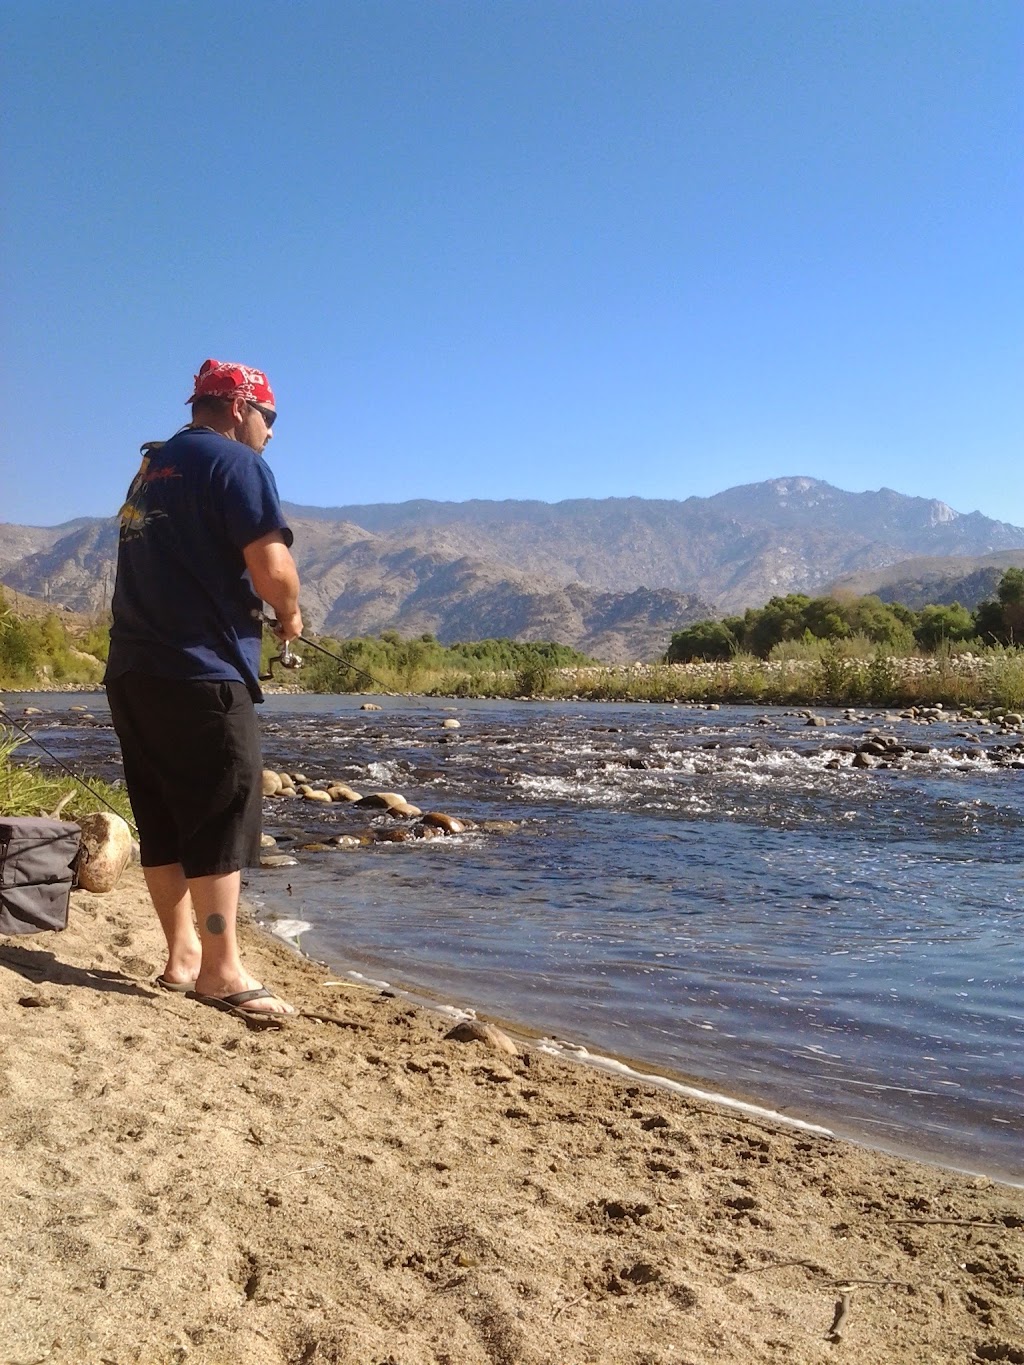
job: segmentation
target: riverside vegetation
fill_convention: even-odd
[[[699,622],[674,634],[662,662],[610,668],[560,644],[494,639],[443,646],[430,633],[404,640],[395,632],[346,640],[323,636],[317,641],[343,662],[307,651],[302,671],[276,677],[295,689],[320,693],[382,692],[472,698],[531,698],[716,703],[887,705],[944,704],[1000,711],[1024,708],[1024,570],[1009,568],[998,585],[997,596],[972,612],[958,604],[927,606],[918,611],[870,597],[776,597],[741,616]],[[0,688],[95,685],[101,676],[109,639],[105,622],[94,622],[74,635],[55,615],[29,620],[14,613],[0,595]],[[264,641],[264,671],[277,646],[270,634]]]
[[[28,817],[57,815],[73,821],[87,814],[106,811],[111,807],[127,821],[131,822],[132,814],[126,791],[94,778],[89,778],[89,784],[104,800],[100,799],[67,775],[60,772],[42,771],[34,761],[11,761],[15,751],[29,741],[0,727],[0,814],[7,816]]]
[[[937,703],[1007,710],[1024,707],[1024,653],[1014,641],[1024,639],[1024,570],[1010,569],[1003,576],[996,598],[971,612],[958,604],[911,609],[870,597],[843,599],[792,594],[735,618],[701,622],[675,634],[662,663],[605,667],[561,645],[494,640],[442,647],[431,634],[404,641],[391,631],[378,638],[320,641],[351,668],[320,656],[297,676],[301,688],[317,692],[361,692],[367,688],[366,672],[387,690],[436,696],[605,700],[909,705]]]

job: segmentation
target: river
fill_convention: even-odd
[[[954,718],[926,724],[880,712],[819,711],[826,725],[809,727],[805,713],[772,708],[377,699],[380,712],[361,712],[359,697],[277,695],[260,708],[267,766],[345,781],[361,791],[397,790],[421,808],[505,825],[448,838],[308,853],[297,845],[394,823],[374,812],[277,798],[265,802],[265,828],[299,857],[299,867],[248,874],[247,896],[267,923],[300,921],[302,949],[334,967],[426,992],[527,1026],[557,1047],[586,1048],[821,1125],[856,1141],[1017,1182],[1024,1181],[1024,989],[1021,942],[1024,925],[1024,752],[1019,739]],[[17,717],[25,704],[46,708],[32,724],[54,753],[112,779],[117,775],[117,749],[102,696],[6,694],[2,703]],[[901,747],[868,770],[852,767],[853,751],[875,729]],[[91,722],[69,707],[91,705]]]

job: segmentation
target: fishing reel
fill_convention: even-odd
[[[303,666],[303,659],[291,651],[290,642],[285,642],[279,654],[271,657],[268,661],[268,671],[259,675],[259,681],[273,681],[273,670],[275,665],[290,670],[297,670]]]
[[[268,660],[267,672],[258,675],[260,682],[273,681],[273,672],[275,665],[288,670],[297,670],[303,666],[303,659],[292,651],[289,640],[282,644],[281,652]],[[272,629],[276,626],[277,621],[254,609],[253,616]]]

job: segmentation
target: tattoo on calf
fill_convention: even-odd
[[[227,925],[225,917],[220,914],[210,914],[206,920],[206,928],[211,934],[220,935],[225,932]]]

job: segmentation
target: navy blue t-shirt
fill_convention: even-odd
[[[164,677],[194,680],[236,680],[245,683],[255,700],[263,699],[258,679],[262,626],[253,614],[261,605],[245,566],[243,548],[278,529],[289,547],[293,536],[286,525],[272,471],[250,447],[203,428],[184,428],[163,445],[144,448],[142,464],[119,515],[120,535],[107,679],[132,671]]]

